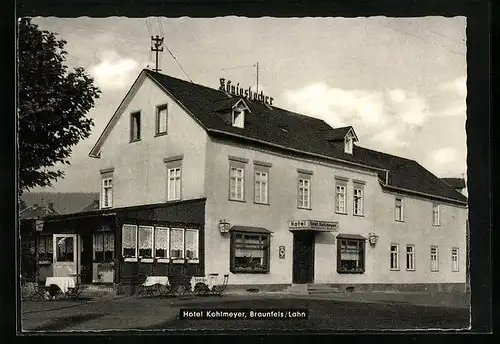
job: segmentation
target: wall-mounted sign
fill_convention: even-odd
[[[337,231],[338,229],[338,223],[336,222],[325,221],[311,220],[293,220],[288,222],[288,225],[289,229],[305,229],[314,230],[333,231]]]
[[[251,87],[246,88],[248,89],[241,88],[238,82],[236,86],[229,80],[226,81],[224,78],[220,78],[220,85],[219,90],[221,90],[236,96],[240,96],[250,100],[255,100],[267,104],[272,105],[274,98],[264,95],[263,90],[259,93],[255,92],[252,92]]]
[[[285,246],[279,246],[279,259],[285,259]]]

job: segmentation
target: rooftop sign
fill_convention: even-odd
[[[315,220],[293,220],[288,222],[288,226],[290,230],[309,230],[330,231],[334,232],[338,230],[338,222],[321,221]]]
[[[232,84],[230,80],[226,80],[225,78],[220,78],[220,85],[219,90],[223,91],[236,96],[240,96],[250,100],[253,100],[261,102],[265,104],[272,105],[274,98],[264,95],[263,90],[259,93],[255,92],[252,92],[251,87],[246,88],[248,89],[241,88],[238,82],[236,85]]]

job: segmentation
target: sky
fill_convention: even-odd
[[[150,51],[152,34],[163,36],[166,48],[160,56],[160,67],[163,73],[217,89],[221,76],[247,86],[256,86],[256,63],[259,62],[259,90],[274,98],[273,105],[322,119],[334,127],[353,125],[361,146],[415,160],[439,177],[460,177],[466,173],[466,17],[452,17],[389,18],[385,17],[350,18],[246,18],[233,16],[213,18],[127,18],[121,17],[99,18],[34,18],[33,22],[67,40],[67,65],[71,68],[81,65],[91,75],[102,92],[94,107],[88,114],[95,122],[91,136],[74,147],[69,166],[55,166],[66,171],[66,176],[49,188],[36,188],[31,191],[72,192],[98,192],[100,183],[98,161],[88,154],[140,71],[147,66],[154,67],[154,54]]]

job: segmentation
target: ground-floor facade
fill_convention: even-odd
[[[118,291],[131,292],[142,276],[152,275],[173,276],[204,276],[208,274],[229,275],[229,288],[279,291],[296,284],[330,287],[339,291],[352,290],[465,291],[465,246],[465,242],[417,238],[418,232],[407,238],[381,231],[376,234],[369,230],[349,231],[338,221],[324,221],[312,218],[285,219],[277,216],[272,224],[265,225],[256,218],[242,217],[230,223],[224,220],[222,214],[206,214],[206,199],[200,199],[164,204],[158,204],[48,217],[37,228],[35,222],[25,222],[21,229],[22,252],[29,252],[36,258],[29,260],[23,253],[21,264],[24,274],[35,276],[41,284],[48,277],[77,275],[84,284],[113,285]],[[213,218],[220,220],[213,224]]]

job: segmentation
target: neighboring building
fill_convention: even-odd
[[[332,128],[323,121],[275,107],[268,96],[244,97],[245,91],[225,84],[217,90],[143,69],[89,154],[100,162],[101,190],[99,201],[80,213],[46,217],[43,232],[72,246],[72,250],[55,254],[51,262],[54,275],[77,271],[85,282],[114,283],[121,286],[133,284],[138,274],[203,275],[210,273],[230,274],[229,283],[232,287],[284,288],[292,284],[322,283],[368,289],[464,289],[465,283],[467,198],[445,183],[414,161],[357,146],[358,138],[353,127]],[[106,266],[107,275],[97,271],[100,267]]]
[[[442,182],[443,181],[458,192],[462,193],[463,195],[467,195],[467,191],[466,182],[464,178],[441,178]]]

